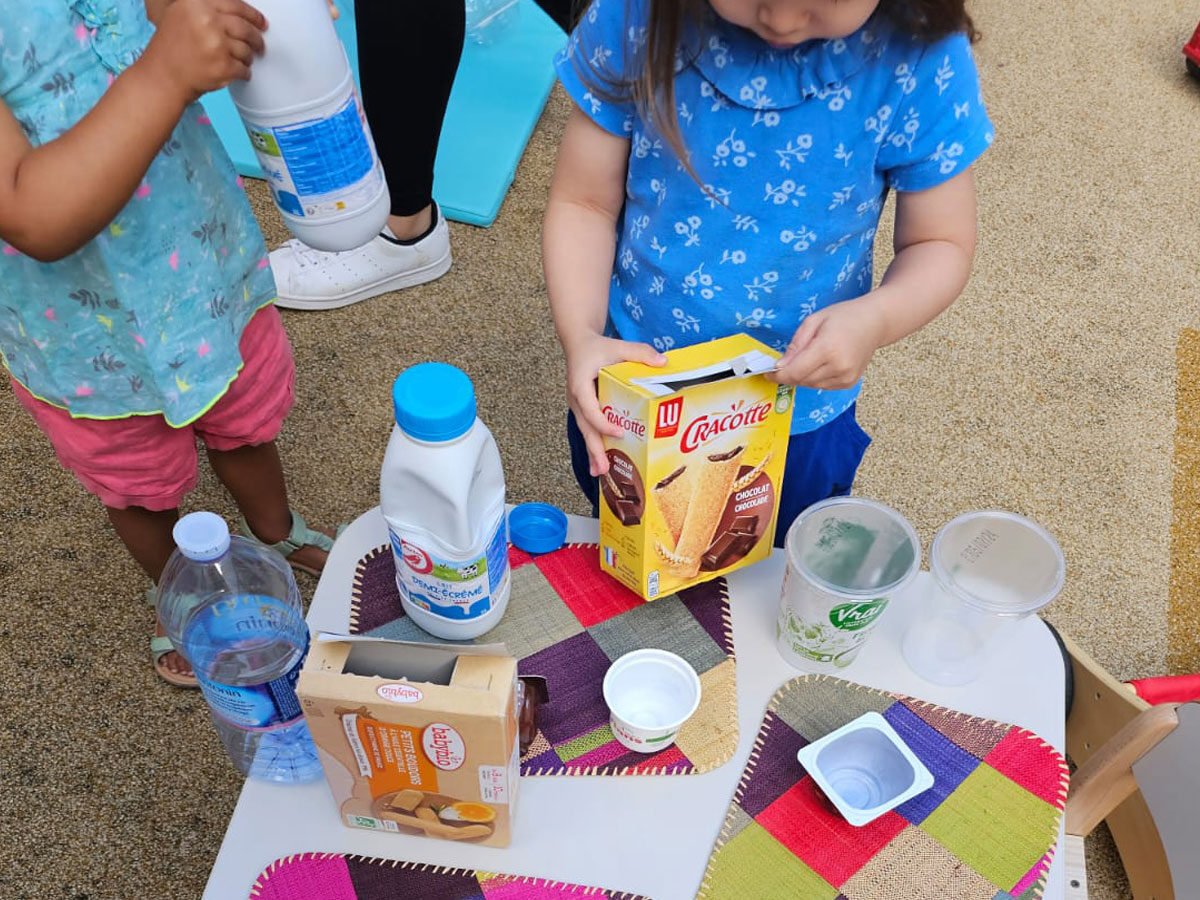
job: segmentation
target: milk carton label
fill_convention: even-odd
[[[432,551],[415,540],[389,528],[397,575],[397,585],[403,596],[417,607],[451,620],[464,621],[475,619],[487,613],[495,604],[494,593],[500,585],[508,568],[506,536],[503,516],[501,516],[483,553],[455,558]]]
[[[243,118],[254,150],[279,207],[290,215],[311,220],[336,217],[353,207],[373,199],[382,187],[382,170],[365,124],[365,116],[352,88],[341,107],[331,115],[273,127]]]

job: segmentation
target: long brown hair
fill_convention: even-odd
[[[706,0],[647,0],[646,43],[640,59],[633,61],[634,74],[623,77],[594,72],[590,62],[575,62],[582,78],[594,93],[612,101],[633,100],[642,116],[653,124],[691,175],[696,178],[688,157],[680,129],[676,110],[674,85],[679,49],[690,26],[698,33],[710,8]],[[899,30],[931,43],[955,32],[964,32],[973,43],[980,36],[965,8],[965,0],[881,0],[871,18],[881,17]],[[626,22],[623,34],[631,23]]]

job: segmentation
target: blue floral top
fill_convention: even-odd
[[[594,0],[557,61],[558,74],[571,97],[601,128],[630,140],[628,173],[609,302],[610,326],[623,338],[649,342],[662,351],[743,331],[782,351],[807,314],[871,290],[873,242],[887,189],[920,192],[965,171],[993,141],[993,129],[985,110],[968,39],[959,33],[927,45],[874,19],[846,39],[813,41],[777,52],[756,36],[710,14],[701,34],[690,34],[679,54],[674,98],[682,135],[703,190],[684,169],[660,134],[612,84],[639,72],[646,41],[646,0]],[[810,431],[840,414],[856,399],[861,384],[844,391],[797,390],[793,432]]]
[[[161,412],[174,427],[193,421],[218,400],[242,366],[238,345],[242,330],[256,310],[274,299],[275,291],[263,240],[231,165],[200,105],[190,105],[128,204],[101,234],[67,259],[43,264],[0,242],[0,353],[10,373],[37,397],[81,417],[106,419]],[[35,146],[50,141],[74,125],[95,105],[117,74],[137,59],[153,32],[141,0],[25,0],[0,3],[0,93]]]

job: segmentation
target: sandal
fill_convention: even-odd
[[[324,533],[309,528],[301,515],[293,510],[289,510],[292,524],[290,533],[283,540],[270,544],[261,540],[252,532],[243,516],[239,516],[238,524],[239,532],[244,536],[274,550],[284,557],[293,569],[315,576],[320,576],[321,572],[309,566],[292,562],[289,556],[304,546],[313,546],[328,553],[332,550],[335,539]],[[336,535],[340,536],[348,525],[342,524],[337,527]]]
[[[173,672],[162,662],[162,658],[168,653],[176,650],[170,638],[164,635],[151,636],[150,643],[150,652],[153,666],[157,675],[163,680],[171,685],[183,688],[199,688],[198,682],[194,673],[184,675]]]
[[[153,635],[150,640],[150,653],[153,666],[156,673],[162,680],[174,686],[185,688],[199,688],[198,682],[194,673],[183,675],[173,672],[163,664],[162,659],[166,654],[175,650],[173,643],[170,638],[164,635]],[[156,586],[145,590],[144,598],[151,607],[156,607]]]

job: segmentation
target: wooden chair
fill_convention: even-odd
[[[1102,821],[1107,821],[1128,877],[1134,900],[1195,900],[1200,897],[1200,702],[1151,706],[1136,696],[1130,687],[1117,681],[1068,638],[1063,641],[1070,659],[1074,686],[1073,701],[1067,723],[1067,752],[1078,767],[1072,778],[1065,816],[1067,893],[1068,900],[1087,900],[1086,873],[1083,864],[1083,838]]]

